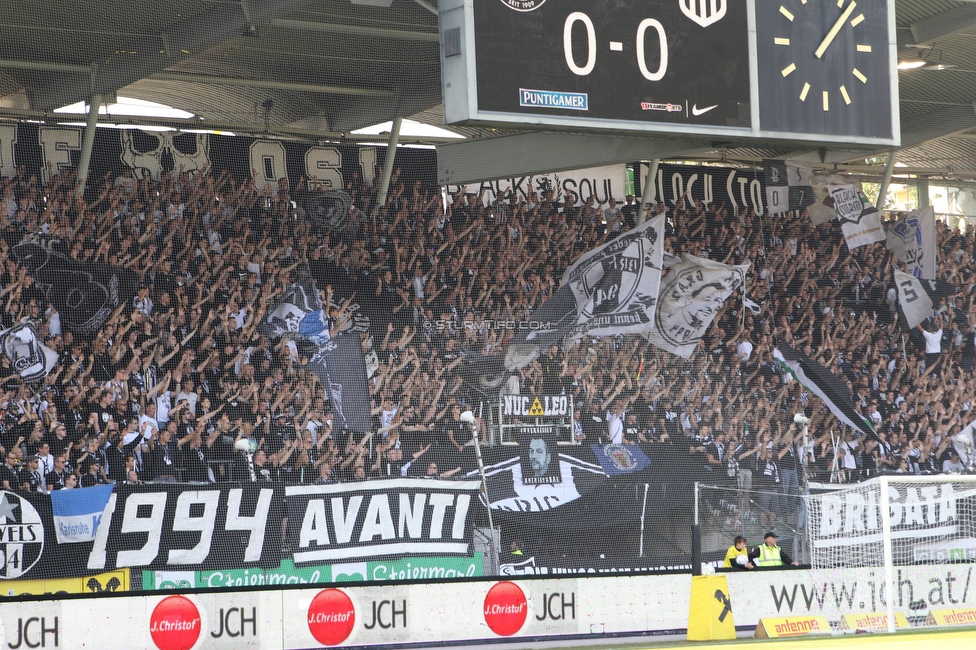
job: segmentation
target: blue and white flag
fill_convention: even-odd
[[[650,461],[637,444],[610,444],[602,446],[591,443],[592,449],[605,473],[609,476],[634,473],[650,466]]]
[[[936,255],[936,232],[934,208],[930,206],[919,210],[911,211],[891,227],[887,233],[887,247],[899,261],[907,266],[906,271],[919,279],[934,280],[937,266]]]
[[[109,484],[80,489],[58,490],[51,492],[52,509],[58,543],[92,542],[95,538],[96,531],[101,520],[103,512],[115,487]]]

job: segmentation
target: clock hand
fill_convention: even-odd
[[[832,27],[814,53],[817,58],[821,58],[855,8],[856,2],[852,0],[845,10]]]

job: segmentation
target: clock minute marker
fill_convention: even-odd
[[[871,45],[863,44],[857,44],[856,48],[858,52],[865,52],[869,53],[872,52],[872,47]]]
[[[794,19],[794,15],[782,5],[779,8],[779,12],[787,18],[791,23]]]
[[[791,64],[784,68],[781,72],[782,76],[785,77],[792,73],[796,69],[796,65],[795,63],[791,63]]]
[[[857,16],[853,19],[851,21],[851,25],[852,27],[856,26],[865,20],[864,15],[863,13]]]
[[[822,95],[823,103],[823,111],[825,112],[829,111],[829,95],[828,91],[823,91]]]
[[[809,83],[804,83],[804,85],[799,96],[799,99],[804,102],[811,87]]]
[[[839,89],[846,104],[850,105],[852,100],[849,95],[845,86],[841,85]]]
[[[783,38],[778,37],[774,38],[774,44],[779,45],[783,45],[787,46],[790,45],[790,39],[788,38]]]
[[[854,68],[852,72],[856,78],[858,78],[862,83],[866,83],[867,79],[865,75],[862,73],[856,68]]]

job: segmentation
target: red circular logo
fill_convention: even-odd
[[[526,598],[520,587],[510,582],[501,582],[496,584],[487,592],[484,603],[484,615],[487,625],[497,634],[503,636],[509,636],[518,632],[522,627],[527,617],[528,607]]]
[[[159,650],[190,650],[201,636],[202,621],[200,613],[196,605],[190,600],[183,596],[171,596],[165,598],[158,603],[151,614],[150,623],[150,632],[154,643]]]
[[[313,637],[322,644],[330,646],[337,645],[346,640],[352,632],[355,622],[355,610],[352,602],[346,593],[337,589],[327,589],[318,593],[313,599],[308,610],[308,627]]]

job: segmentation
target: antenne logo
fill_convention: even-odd
[[[201,635],[202,627],[202,619],[199,609],[191,600],[183,596],[169,596],[160,601],[153,610],[150,619],[150,632],[154,643],[159,650],[189,650],[194,647]]]
[[[355,622],[355,608],[349,596],[343,591],[336,589],[326,589],[318,593],[313,599],[309,607],[307,623],[312,636],[320,643],[330,646],[338,645],[347,639],[352,632]]]
[[[17,578],[27,573],[41,558],[44,544],[44,529],[40,515],[30,502],[10,492],[0,490],[0,566],[0,579],[8,579]]]
[[[727,7],[726,0],[679,0],[679,6],[684,15],[699,25],[704,28],[709,26],[719,21],[726,15]]]
[[[511,582],[501,582],[496,584],[487,592],[484,603],[484,616],[488,627],[497,634],[503,636],[510,636],[518,632],[524,624],[528,613],[527,599],[519,586]]]
[[[512,9],[522,12],[528,12],[537,9],[543,5],[546,0],[500,0],[506,5]]]

